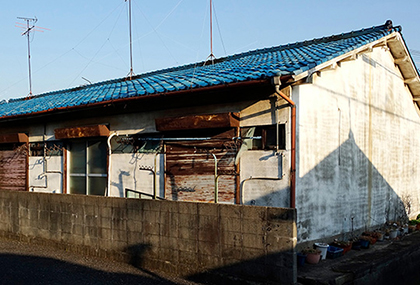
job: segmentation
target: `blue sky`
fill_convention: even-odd
[[[22,0],[3,3],[0,12],[0,23],[2,34],[0,49],[0,99],[18,98],[27,96],[29,92],[28,75],[27,41],[15,23],[21,21],[16,17],[37,17],[36,26],[51,29],[44,32],[35,32],[31,34],[32,89],[34,94],[80,86],[88,82],[82,78],[95,82],[127,76],[129,69],[128,3],[123,0],[82,0],[63,1],[41,0],[33,1]],[[214,9],[213,16],[213,48],[216,58],[251,50],[306,40],[383,24],[388,19],[403,27],[403,36],[410,49],[419,52],[412,57],[420,67],[420,38],[417,30],[420,26],[420,0],[399,1],[354,1],[328,0],[323,1],[243,0],[213,0]],[[210,53],[209,34],[209,0],[132,0],[133,66],[136,74],[205,60]]]

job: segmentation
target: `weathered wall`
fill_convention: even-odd
[[[296,211],[291,209],[183,202],[159,201],[77,195],[62,195],[27,192],[0,191],[0,235],[41,242],[84,253],[126,261],[143,268],[168,272],[191,278],[198,277],[204,272],[219,274],[238,275],[244,278],[255,278],[274,281],[284,284],[292,284],[296,282]]]
[[[278,151],[256,150],[250,150],[240,153],[240,164],[241,198],[244,204],[251,205],[278,207],[290,207],[290,152],[291,148],[290,133],[290,108],[287,107],[282,100],[276,100],[274,96],[271,100],[262,100],[249,105],[241,110],[241,127],[277,124],[285,124],[286,134],[286,149]]]
[[[241,112],[241,127],[271,125],[277,123],[286,124],[287,137],[290,137],[289,108],[276,109],[281,103],[274,98],[257,101],[239,102],[235,104],[212,105],[193,108],[139,113],[115,115],[101,118],[75,119],[64,121],[52,121],[44,125],[36,125],[28,127],[23,127],[18,131],[29,132],[29,138],[31,142],[39,142],[44,140],[55,140],[54,131],[57,128],[107,123],[111,132],[123,137],[127,134],[152,133],[156,132],[154,120],[159,117],[168,116],[176,116],[203,113]],[[241,200],[244,204],[264,206],[285,207],[290,206],[289,195],[290,138],[286,141],[286,149],[278,153],[271,151],[252,150],[241,152],[240,158],[235,161],[239,166],[240,175],[239,184]],[[139,153],[132,153],[126,154],[114,153],[109,157],[110,169],[110,188],[108,192],[110,196],[124,197],[126,188],[147,193],[153,194],[153,176],[151,172],[138,169],[142,166],[154,168],[155,154]],[[29,189],[38,192],[62,193],[63,176],[58,173],[47,173],[51,170],[64,172],[63,158],[49,157],[46,166],[42,157],[29,157]],[[164,175],[165,159],[162,155],[158,155],[156,165],[156,190],[158,196],[164,197]],[[229,203],[235,203],[234,196],[236,191],[235,178],[230,176],[222,175],[219,180],[220,189],[223,193],[223,185],[232,186],[226,192],[231,194],[228,199],[220,200]],[[191,193],[190,197],[184,198],[191,200],[205,199],[207,197],[194,197],[195,193]],[[206,177],[210,182],[206,186],[214,184],[212,174]],[[209,193],[211,200],[215,189],[211,188]],[[2,129],[2,132],[15,132],[18,130],[10,130]],[[228,179],[229,184],[224,182]],[[209,160],[213,164],[213,159]]]
[[[164,197],[163,187],[164,183],[163,178],[163,162],[164,160],[162,155],[156,155],[153,153],[130,153],[128,154],[112,154],[110,159],[111,163],[111,173],[110,196],[119,197],[125,197],[125,190],[126,188],[146,193],[153,195],[155,186],[157,196]],[[156,179],[151,171],[140,170],[140,167],[155,169],[156,175]]]
[[[420,184],[420,170],[418,163],[420,156],[420,137],[416,135],[420,128],[420,120],[409,91],[406,87],[389,51],[382,48],[374,48],[372,52],[359,55],[356,60],[344,62],[334,70],[322,71],[319,76],[314,75],[313,84],[302,85],[293,88],[293,99],[297,103],[298,121],[297,147],[298,151],[297,168],[297,188],[298,230],[299,242],[308,241],[351,231],[353,229],[366,228],[401,219],[407,215],[404,206],[410,204],[410,215],[419,212]]]
[[[36,156],[30,156],[29,159],[29,164],[28,168],[29,176],[29,190],[39,192],[62,193],[63,185],[63,156],[48,156],[44,157]]]

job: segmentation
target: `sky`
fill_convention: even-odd
[[[45,0],[19,0],[3,2],[0,11],[0,25],[2,34],[0,48],[0,100],[25,97],[29,94],[28,43],[23,29],[17,27],[27,23],[17,17],[37,18],[35,26],[40,27],[30,33],[32,93],[36,95],[51,91],[61,90],[106,80],[125,77],[130,71],[129,19],[128,12],[129,3],[124,0],[73,0],[69,1]],[[378,0],[326,0],[312,1],[296,0],[292,1],[278,0],[213,0],[213,54],[217,58],[257,49],[317,38],[384,24],[390,18],[396,26],[401,24],[403,36],[418,67],[420,67],[420,38],[417,29],[420,25],[420,0],[394,1]],[[132,20],[133,72],[137,74],[206,60],[210,53],[210,0],[131,0]]]

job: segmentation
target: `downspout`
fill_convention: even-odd
[[[275,93],[287,102],[291,109],[291,160],[290,183],[290,207],[295,209],[296,205],[295,203],[296,197],[296,104],[290,98],[280,91],[280,86],[281,84],[280,77],[273,77],[273,84],[275,87]]]
[[[217,171],[218,169],[218,163],[216,155],[213,153],[211,153],[213,157],[215,162],[214,179],[215,186],[214,195],[214,203],[218,204],[218,184],[219,176]]]
[[[105,196],[109,196],[110,195],[111,177],[111,163],[112,161],[111,156],[112,152],[111,145],[111,141],[112,137],[117,136],[118,136],[118,133],[116,131],[108,136],[107,142],[108,148],[108,182],[106,191]]]

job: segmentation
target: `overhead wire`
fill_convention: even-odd
[[[147,17],[143,12],[141,8],[140,8],[136,2],[135,0],[134,3],[138,8],[140,12],[143,16],[147,22],[156,34],[162,43],[165,48],[168,52],[175,62],[177,65],[178,63],[178,62],[174,56],[171,51],[166,45],[165,43],[157,32],[156,30],[150,22]],[[170,15],[172,12],[171,10]],[[166,16],[165,20],[167,18]],[[161,21],[161,23],[160,26],[162,23]]]
[[[111,41],[109,40],[114,30],[123,10],[122,8],[116,19],[110,31],[106,40],[105,41],[94,55],[92,58],[87,58],[84,56],[74,48],[72,49],[76,52],[81,56],[87,59],[89,59],[89,61],[78,75],[73,79],[69,85],[70,87],[74,82],[92,63],[97,63],[106,66],[110,66],[97,62],[94,61],[95,58],[103,48],[106,44],[107,43]],[[112,11],[112,13],[120,6],[122,5],[120,5]],[[101,24],[103,22],[102,20]]]
[[[116,21],[115,22],[113,27],[112,28],[107,40],[109,40],[108,41],[115,53],[119,56],[123,63],[127,68],[129,65],[122,56],[115,48],[110,40],[111,35],[113,32],[119,19],[120,19],[121,15],[124,10],[125,9],[121,9],[121,10],[118,16]]]
[[[105,45],[107,41],[105,41],[95,54],[86,65],[80,72],[72,81],[68,86],[69,87],[71,86],[76,79],[80,77],[80,76],[88,67],[93,61],[96,56],[102,49]]]
[[[204,14],[203,20],[201,33],[200,37],[198,41],[198,44],[196,52],[196,57],[194,67],[191,78],[191,86],[192,86],[198,64],[199,59],[199,55],[201,39],[203,38],[204,34],[205,26],[207,18],[208,8],[206,8]]]
[[[98,27],[102,25],[102,23],[106,21],[114,12],[120,6],[124,4],[122,3],[118,5],[94,28],[74,46],[72,48],[65,52],[60,55],[51,61],[47,63],[33,72],[33,74],[35,74],[56,61],[66,55],[72,51],[75,51],[76,46],[77,47],[93,33]],[[25,77],[17,81],[11,85],[4,89],[0,91],[0,93],[2,93],[8,90],[17,85],[28,78],[27,77],[26,75]]]
[[[227,55],[226,49],[224,43],[220,28],[217,16],[215,6],[213,1],[213,9],[215,17],[218,30],[222,46],[224,50],[225,55]]]

